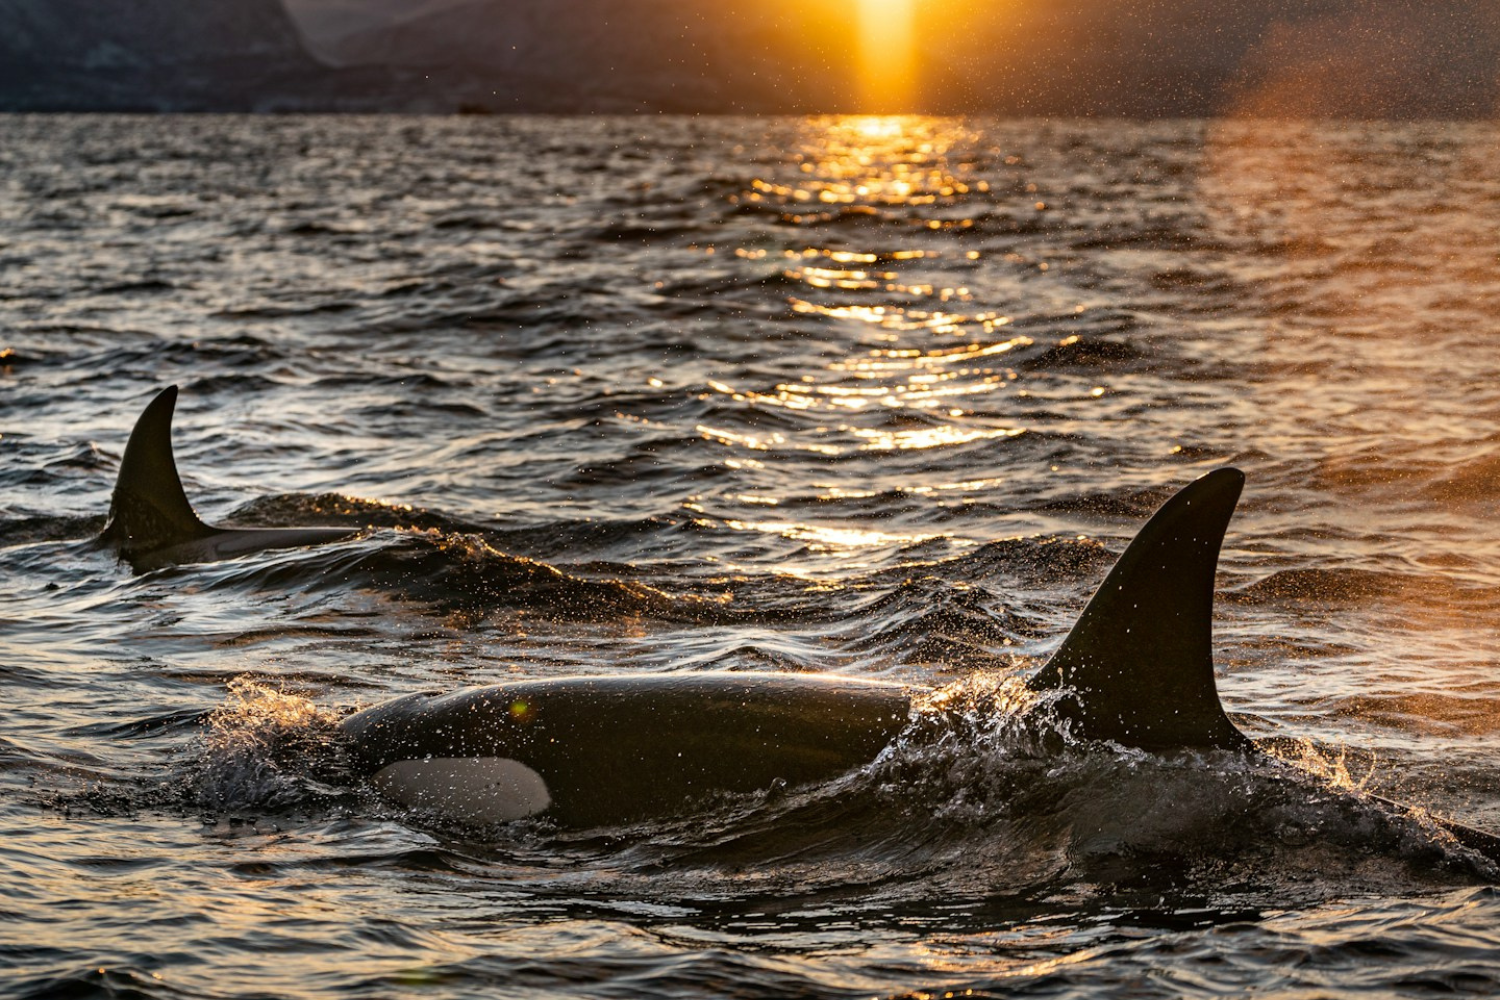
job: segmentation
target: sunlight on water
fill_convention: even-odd
[[[835,528],[781,521],[760,522],[726,521],[725,525],[736,530],[749,530],[774,533],[789,539],[808,542],[812,551],[825,553],[838,558],[847,558],[860,549],[918,542],[934,535],[901,535],[866,529]]]
[[[1374,773],[1374,763],[1370,764],[1364,775],[1358,778],[1352,776],[1346,747],[1339,747],[1336,752],[1330,748],[1320,748],[1309,739],[1298,739],[1287,745],[1278,745],[1272,748],[1273,754],[1289,764],[1315,776],[1332,788],[1347,792],[1358,792],[1363,790]]]
[[[228,683],[225,703],[208,718],[208,725],[213,734],[210,743],[211,747],[245,742],[262,744],[273,742],[282,734],[336,721],[305,696],[288,692],[283,685],[248,676],[232,678]]]

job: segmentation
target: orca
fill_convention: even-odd
[[[260,551],[317,545],[346,539],[358,533],[357,529],[328,527],[266,528],[211,527],[198,518],[185,494],[174,459],[171,440],[171,423],[177,397],[177,386],[168,386],[155,396],[138,419],[129,437],[112,495],[108,521],[97,541],[110,547],[138,573],[175,564],[203,563],[231,559]]]
[[[540,679],[398,698],[349,715],[340,723],[349,763],[389,801],[451,821],[487,825],[539,815],[566,827],[592,828],[679,815],[715,795],[754,792],[829,781],[872,762],[907,727],[923,688],[840,676],[738,672],[681,672]],[[1240,471],[1224,467],[1184,487],[1161,506],[1126,548],[1048,663],[1027,682],[1043,712],[1071,739],[1158,752],[1215,749],[1261,756],[1265,753],[1229,719],[1217,694],[1212,651],[1214,582],[1220,547],[1245,481]],[[1500,864],[1500,837],[1453,821],[1433,818],[1461,843]]]

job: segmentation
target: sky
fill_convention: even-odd
[[[1218,113],[1419,117],[1489,117],[1499,105],[1500,5],[1490,0],[831,0],[729,0],[711,5],[679,0],[286,0],[313,41],[360,34],[382,23],[388,28],[380,45],[366,47],[351,62],[427,62],[481,74],[498,65],[565,76],[571,66],[588,88],[597,59],[620,62],[615,76],[626,89],[637,79],[648,92],[653,64],[681,69],[684,89],[719,89],[727,111],[732,90],[753,98],[757,80],[783,95],[800,90],[827,111],[985,111],[1155,114]],[[607,24],[607,41],[590,36]]]
[[[261,109],[591,111],[948,113],[1050,115],[1492,118],[1500,107],[1500,4],[1493,0],[715,0],[291,0],[224,0],[183,8],[178,0],[131,0],[109,19],[90,17],[90,0],[0,0],[0,107],[83,110],[98,107],[216,110]],[[288,12],[322,68],[301,51]]]

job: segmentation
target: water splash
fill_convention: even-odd
[[[244,675],[230,680],[224,703],[206,718],[203,743],[193,782],[197,804],[213,813],[288,809],[337,796],[339,790],[324,783],[339,773],[340,749],[336,729],[341,714],[316,705],[309,697],[287,689],[284,684]]]

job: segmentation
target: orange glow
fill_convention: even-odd
[[[860,98],[863,112],[885,114],[910,110],[915,73],[915,0],[859,0],[860,78]]]

